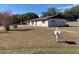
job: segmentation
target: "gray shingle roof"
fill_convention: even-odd
[[[27,20],[30,21],[36,21],[47,20],[53,18],[59,18],[63,19],[63,17],[59,16],[60,17],[55,17],[59,15],[58,14],[56,14],[52,16],[42,17],[35,19]]]

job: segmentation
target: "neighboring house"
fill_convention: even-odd
[[[27,25],[32,26],[40,26],[47,27],[60,26],[65,26],[66,24],[66,18],[62,16],[58,15],[54,15],[52,16],[43,17],[36,19],[34,19],[27,21]]]
[[[69,21],[65,23],[69,24],[68,25],[72,27],[73,25],[73,27],[77,27],[79,24],[77,21]]]

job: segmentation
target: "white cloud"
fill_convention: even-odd
[[[63,7],[59,7],[58,9],[62,11],[62,12],[67,9],[69,9],[73,7],[79,5],[77,4],[72,4],[74,5]]]
[[[79,4],[74,4],[70,6],[63,7],[57,8],[61,10],[69,9]]]

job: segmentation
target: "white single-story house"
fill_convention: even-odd
[[[36,26],[47,27],[60,26],[65,26],[66,24],[66,18],[63,17],[59,15],[55,15],[53,16],[42,17],[40,18],[34,19],[27,21],[27,25],[32,26]]]

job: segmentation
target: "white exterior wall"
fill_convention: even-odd
[[[30,21],[30,26],[35,26],[46,27],[59,26],[65,26],[66,24],[66,20],[64,19],[47,19],[49,20],[45,20],[45,22],[40,21],[42,20],[38,21]],[[43,21],[44,21],[44,20],[43,19]],[[33,22],[33,23],[32,24],[32,22]],[[37,23],[36,24],[36,22],[37,22]]]
[[[33,21],[33,24],[31,20],[30,25],[31,26],[36,26],[36,21]]]
[[[43,27],[41,26],[48,27],[48,21],[46,19],[44,24],[43,22],[42,24],[42,21],[33,21],[34,24],[33,25],[31,20],[30,22],[30,26],[39,26]]]
[[[46,19],[44,24],[43,22],[42,24],[42,21],[37,21],[37,26],[40,26],[43,27],[41,26],[48,27],[48,21]]]
[[[32,22],[30,22],[30,26],[32,26]]]
[[[36,21],[34,21],[34,25],[32,26],[36,26]]]

